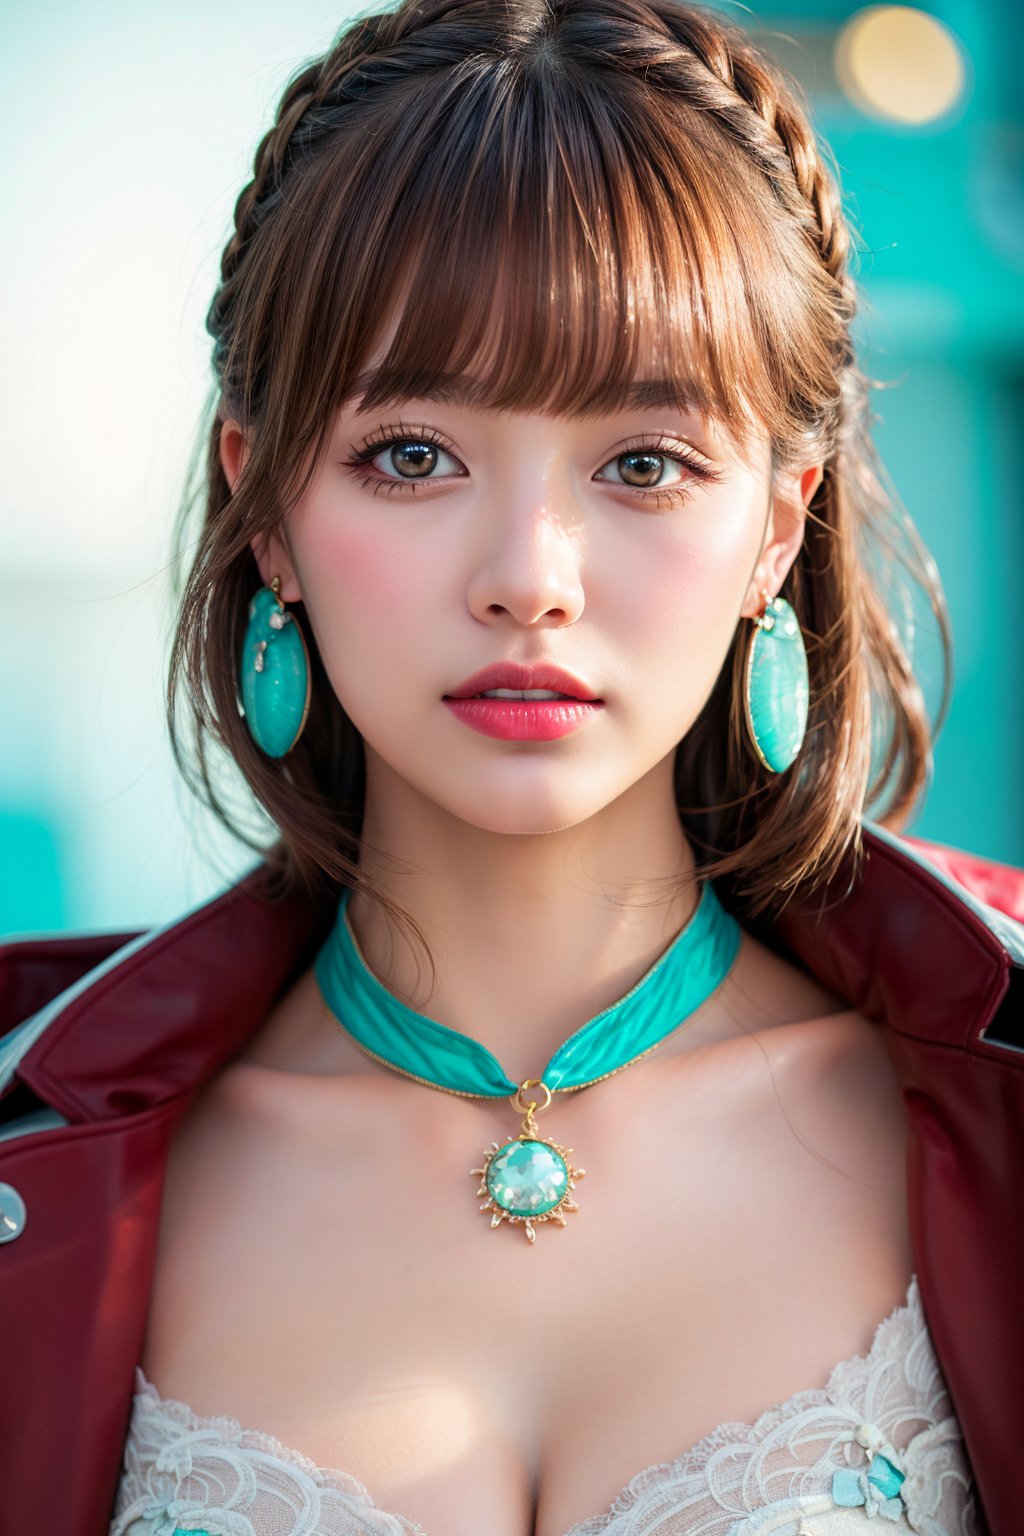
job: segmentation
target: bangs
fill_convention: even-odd
[[[768,183],[704,112],[611,66],[554,63],[542,52],[526,62],[480,51],[413,88],[397,87],[354,103],[331,151],[306,170],[308,196],[283,209],[273,239],[280,258],[275,354],[302,361],[279,371],[292,398],[278,397],[275,411],[324,434],[327,417],[357,397],[365,410],[399,399],[448,397],[483,408],[581,414],[673,402],[723,424],[739,441],[759,427],[778,439],[806,427],[807,369],[793,338],[806,334],[807,287],[818,271],[791,216],[783,220]]]

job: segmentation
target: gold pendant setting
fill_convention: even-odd
[[[568,1155],[574,1150],[539,1136],[534,1118],[537,1100],[523,1101],[524,1090],[540,1086],[548,1097],[542,1109],[550,1105],[552,1094],[541,1080],[527,1079],[517,1090],[511,1101],[515,1109],[526,1110],[518,1136],[504,1143],[493,1142],[485,1152],[483,1166],[470,1171],[482,1178],[476,1194],[488,1196],[479,1209],[492,1214],[491,1228],[499,1227],[503,1221],[521,1225],[529,1242],[534,1243],[537,1225],[549,1221],[565,1227],[565,1213],[580,1209],[571,1195],[577,1180],[585,1176],[585,1170],[573,1166]]]

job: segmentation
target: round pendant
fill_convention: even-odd
[[[574,1167],[568,1159],[572,1149],[533,1135],[522,1134],[502,1144],[493,1141],[482,1166],[470,1171],[483,1177],[477,1194],[488,1196],[479,1210],[492,1213],[491,1226],[496,1228],[504,1221],[522,1225],[528,1240],[534,1242],[536,1225],[549,1220],[565,1226],[565,1213],[578,1210],[578,1205],[572,1197],[575,1181],[585,1175],[585,1170]]]

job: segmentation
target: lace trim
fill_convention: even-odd
[[[140,1367],[136,1367],[135,1377],[138,1388],[136,1400],[142,1399],[143,1411],[152,1412],[172,1421],[185,1431],[213,1430],[224,1442],[238,1444],[241,1449],[257,1450],[299,1470],[313,1482],[335,1482],[340,1489],[372,1504],[372,1499],[366,1487],[353,1476],[341,1469],[321,1467],[301,1452],[287,1446],[270,1434],[244,1427],[239,1421],[225,1415],[203,1417],[197,1414],[186,1404],[178,1400],[162,1398],[154,1384],[148,1381]]]
[[[667,1519],[700,1506],[707,1522],[700,1529],[740,1536],[757,1510],[772,1518],[771,1529],[794,1531],[802,1510],[818,1514],[836,1507],[823,1491],[836,1467],[864,1466],[859,1430],[885,1424],[884,1434],[906,1459],[906,1512],[910,1528],[927,1536],[970,1536],[975,1530],[969,1471],[941,1372],[930,1345],[916,1273],[909,1282],[905,1300],[877,1324],[868,1350],[835,1364],[824,1386],[803,1389],[762,1412],[753,1423],[725,1421],[676,1458],[640,1469],[602,1514],[577,1522],[564,1536],[616,1536],[682,1529]],[[308,1507],[319,1502],[315,1491],[335,1492],[345,1507],[336,1513],[356,1516],[366,1536],[429,1536],[414,1519],[385,1511],[357,1478],[339,1468],[323,1468],[271,1435],[247,1429],[228,1415],[202,1417],[180,1400],[164,1399],[136,1366],[135,1410],[156,1429],[164,1422],[182,1432],[162,1447],[154,1470],[188,1472],[193,1454],[217,1457],[209,1436],[290,1469],[311,1494],[306,1510],[316,1522],[293,1527],[296,1536],[335,1530]],[[112,1536],[142,1531],[129,1516],[159,1517],[145,1528],[146,1536],[175,1536],[176,1531],[205,1530],[199,1504],[190,1500],[161,1503],[150,1476],[151,1447],[135,1444],[129,1457]],[[257,1530],[233,1503],[236,1512],[208,1509],[226,1523],[215,1530],[247,1536]],[[128,1442],[144,1434],[144,1419],[133,1420]],[[806,1459],[811,1442],[818,1442],[818,1454]]]
[[[680,1455],[670,1460],[652,1464],[633,1475],[603,1514],[587,1518],[573,1526],[564,1536],[594,1536],[614,1518],[628,1510],[647,1487],[654,1475],[673,1481],[701,1472],[712,1455],[724,1446],[737,1444],[752,1445],[762,1441],[782,1423],[809,1408],[832,1405],[851,1396],[845,1385],[848,1377],[862,1378],[865,1367],[873,1364],[887,1349],[895,1332],[909,1319],[916,1333],[925,1326],[916,1272],[908,1284],[904,1302],[900,1303],[877,1324],[870,1346],[865,1354],[851,1356],[833,1366],[824,1387],[801,1389],[784,1401],[767,1407],[752,1424],[739,1421],[723,1422]]]
[[[285,1445],[273,1435],[243,1426],[238,1420],[226,1415],[200,1416],[183,1401],[162,1397],[153,1383],[149,1382],[141,1368],[136,1366],[134,1404],[138,1412],[175,1425],[185,1436],[215,1434],[221,1442],[249,1452],[255,1452],[291,1469],[314,1486],[317,1491],[335,1492],[351,1503],[351,1512],[361,1517],[359,1530],[373,1536],[430,1536],[415,1519],[382,1508],[359,1479],[340,1468],[321,1467],[301,1452]],[[206,1536],[201,1516],[192,1515],[187,1526],[177,1526],[172,1505],[167,1505],[169,1517],[164,1525],[154,1525],[154,1536],[175,1536],[178,1530]],[[116,1521],[111,1528],[111,1536],[131,1529],[132,1522]],[[237,1528],[247,1536],[253,1528],[247,1520]],[[156,1513],[156,1506],[151,1502],[145,1514]],[[139,1512],[134,1506],[128,1514],[138,1517]],[[193,1526],[191,1520],[199,1518],[201,1524]]]
[[[705,1536],[798,1536],[853,1529],[847,1522],[877,1515],[924,1536],[980,1536],[970,1466],[942,1372],[930,1341],[916,1273],[908,1285],[906,1299],[876,1325],[869,1349],[834,1365],[824,1387],[803,1389],[762,1412],[752,1424],[733,1420],[718,1426],[680,1456],[642,1469],[623,1487],[603,1513],[578,1522],[563,1536],[670,1536],[698,1530]],[[857,1514],[836,1504],[837,1477],[845,1480],[841,1505],[849,1505],[850,1479],[864,1487],[871,1456],[884,1449],[905,1475],[898,1497],[884,1504],[870,1485]]]

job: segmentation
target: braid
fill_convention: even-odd
[[[221,283],[231,283],[258,223],[260,209],[266,207],[271,187],[281,181],[287,149],[295,129],[304,114],[315,101],[321,86],[322,60],[304,70],[289,86],[281,100],[276,121],[260,141],[254,159],[253,177],[240,193],[234,208],[234,231],[223,252],[221,263]]]
[[[218,377],[223,381],[229,348],[230,321],[247,251],[266,216],[279,202],[285,175],[290,166],[306,156],[330,126],[321,109],[338,105],[341,98],[356,99],[363,93],[354,86],[353,77],[380,48],[383,32],[391,43],[403,34],[393,15],[385,13],[368,17],[345,33],[332,49],[310,63],[288,84],[279,104],[276,120],[260,141],[254,157],[253,176],[237,198],[234,209],[234,230],[223,251],[220,266],[220,282],[207,312],[206,329],[215,341],[213,360]]]
[[[793,87],[774,64],[765,60],[741,32],[696,10],[667,8],[657,13],[659,21],[687,53],[671,57],[672,74],[678,83],[680,68],[686,77],[687,94],[700,106],[713,112],[744,152],[752,156],[784,204],[802,223],[825,269],[837,286],[840,316],[849,321],[856,308],[855,289],[849,270],[850,236],[834,174],[830,173]],[[692,64],[695,58],[704,69],[695,77]]]

